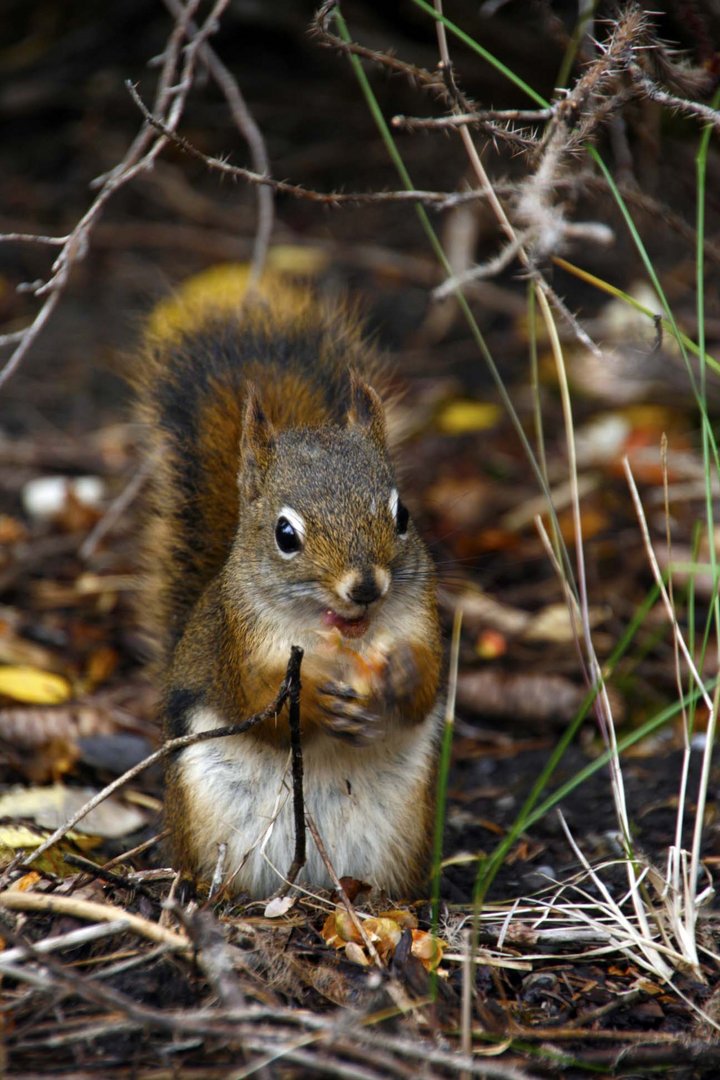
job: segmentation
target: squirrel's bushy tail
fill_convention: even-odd
[[[371,376],[376,365],[374,349],[362,340],[356,316],[343,304],[327,305],[317,300],[309,289],[294,285],[277,272],[266,275],[252,293],[248,293],[249,268],[231,265],[213,268],[189,280],[172,298],[159,304],[148,321],[134,376],[139,418],[146,427],[152,474],[148,495],[150,510],[145,549],[146,586],[141,595],[140,617],[147,634],[166,659],[181,636],[192,609],[207,584],[223,567],[236,531],[239,509],[237,480],[240,441],[247,382],[256,384],[266,415],[277,429],[318,426],[341,421],[347,405],[347,370],[351,367]]]

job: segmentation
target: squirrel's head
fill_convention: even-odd
[[[279,619],[289,616],[295,626],[310,629],[336,626],[346,637],[362,636],[379,608],[389,601],[400,580],[406,582],[411,571],[424,565],[424,551],[399,495],[388,451],[383,404],[375,391],[351,372],[349,400],[344,422],[275,432],[253,387],[249,388],[242,438],[239,480],[242,509],[233,557],[237,577],[248,581],[254,596],[276,611]]]

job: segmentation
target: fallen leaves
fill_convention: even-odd
[[[418,929],[416,918],[410,911],[395,909],[363,919],[361,924],[367,941],[363,937],[356,924],[342,905],[338,905],[333,913],[328,916],[322,928],[322,935],[327,944],[339,949],[344,949],[347,958],[360,966],[369,966],[372,962],[367,945],[369,940],[383,964],[392,959],[405,931],[409,932],[412,940],[410,953],[417,958],[428,972],[438,970],[447,943],[426,931]]]
[[[446,403],[435,418],[439,430],[446,434],[459,435],[487,430],[494,427],[500,420],[503,414],[500,406],[494,403],[463,399],[459,399]]]
[[[72,689],[68,681],[62,676],[27,666],[0,666],[0,694],[19,702],[40,705],[56,705],[66,703],[72,696]]]
[[[56,829],[72,816],[97,793],[94,789],[68,787],[57,783],[38,787],[15,786],[0,797],[0,817],[28,819],[47,829]],[[146,815],[138,808],[117,797],[110,796],[84,817],[79,827],[80,831],[108,838],[117,838],[125,836],[141,828],[146,822]]]

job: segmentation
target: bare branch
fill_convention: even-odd
[[[208,43],[204,43],[199,51],[201,60],[224,95],[236,126],[248,145],[255,173],[270,176],[270,163],[264,139],[260,130],[248,108],[235,78]],[[250,287],[255,285],[263,270],[272,234],[274,222],[274,205],[272,189],[265,185],[257,185],[258,219],[254,247],[251,262]],[[168,8],[178,19],[182,10],[180,0],[164,0]],[[194,24],[190,23],[190,30],[195,33]]]
[[[628,70],[633,80],[647,98],[657,103],[694,118],[701,122],[711,124],[716,130],[720,130],[720,112],[704,104],[682,98],[659,87],[638,64],[630,64]]]
[[[98,180],[99,192],[86,212],[68,236],[63,240],[60,251],[52,266],[50,279],[29,287],[36,297],[45,299],[38,313],[19,339],[15,337],[5,338],[5,345],[17,342],[17,346],[0,373],[0,388],[12,376],[52,315],[67,284],[73,268],[86,257],[90,235],[106,204],[119,189],[140,173],[150,168],[168,140],[168,135],[155,136],[151,127],[144,125],[119,165],[110,173]],[[217,29],[218,19],[229,0],[216,0],[204,23],[192,35],[189,29],[192,16],[199,4],[199,0],[190,0],[176,23],[165,51],[163,67],[156,94],[155,108],[163,117],[163,122],[168,132],[174,131],[180,121],[192,82],[198,52],[209,35]],[[187,37],[188,43],[185,49],[180,48]]]
[[[443,209],[461,202],[478,200],[478,192],[471,193],[416,191],[369,192],[365,193],[321,192],[267,176],[208,155],[198,149],[184,137],[170,130],[164,122],[147,108],[134,86],[128,81],[127,89],[148,123],[190,156],[202,161],[209,169],[254,184],[266,186],[277,192],[313,202],[335,206],[385,202],[400,202],[433,204]]]

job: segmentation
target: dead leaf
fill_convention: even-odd
[[[297,897],[293,896],[286,896],[284,897],[273,897],[266,905],[264,911],[264,916],[271,919],[280,917],[286,914],[297,903]]]
[[[380,912],[378,917],[392,919],[403,929],[412,929],[417,928],[417,917],[411,912],[404,909],[392,909],[392,910]]]
[[[61,704],[69,700],[72,695],[72,690],[67,680],[62,676],[28,666],[0,666],[0,693],[15,700],[29,704],[48,705]]]
[[[20,786],[12,788],[0,797],[0,817],[16,818],[29,818],[46,829],[54,829],[60,826],[96,794],[96,790],[84,788],[70,788],[57,783],[47,786],[28,788]],[[119,838],[135,831],[146,823],[146,815],[136,807],[129,806],[124,800],[111,796],[82,818],[76,827],[78,831],[108,838]]]
[[[360,945],[355,942],[348,942],[345,946],[345,952],[348,959],[361,966],[367,967],[370,965],[370,961]]]
[[[386,917],[372,917],[364,921],[363,928],[383,961],[387,961],[393,954],[402,936],[402,930],[400,926],[394,919]]]
[[[396,909],[363,920],[362,927],[381,960],[386,964],[392,958],[405,930],[410,929],[413,936],[412,951],[430,972],[439,965],[446,944],[424,931],[417,930],[417,920],[411,912],[401,909]],[[326,919],[321,933],[326,943],[338,949],[344,947],[347,958],[366,967],[371,963],[364,941],[355,924],[343,907],[339,905]]]
[[[427,971],[433,971],[438,968],[442,960],[443,953],[447,946],[446,942],[426,931],[418,930],[411,930],[412,940],[411,953],[420,960]]]
[[[502,412],[499,406],[495,403],[470,400],[456,400],[446,404],[440,411],[436,420],[438,428],[445,434],[459,435],[486,430],[495,426],[498,422]]]

